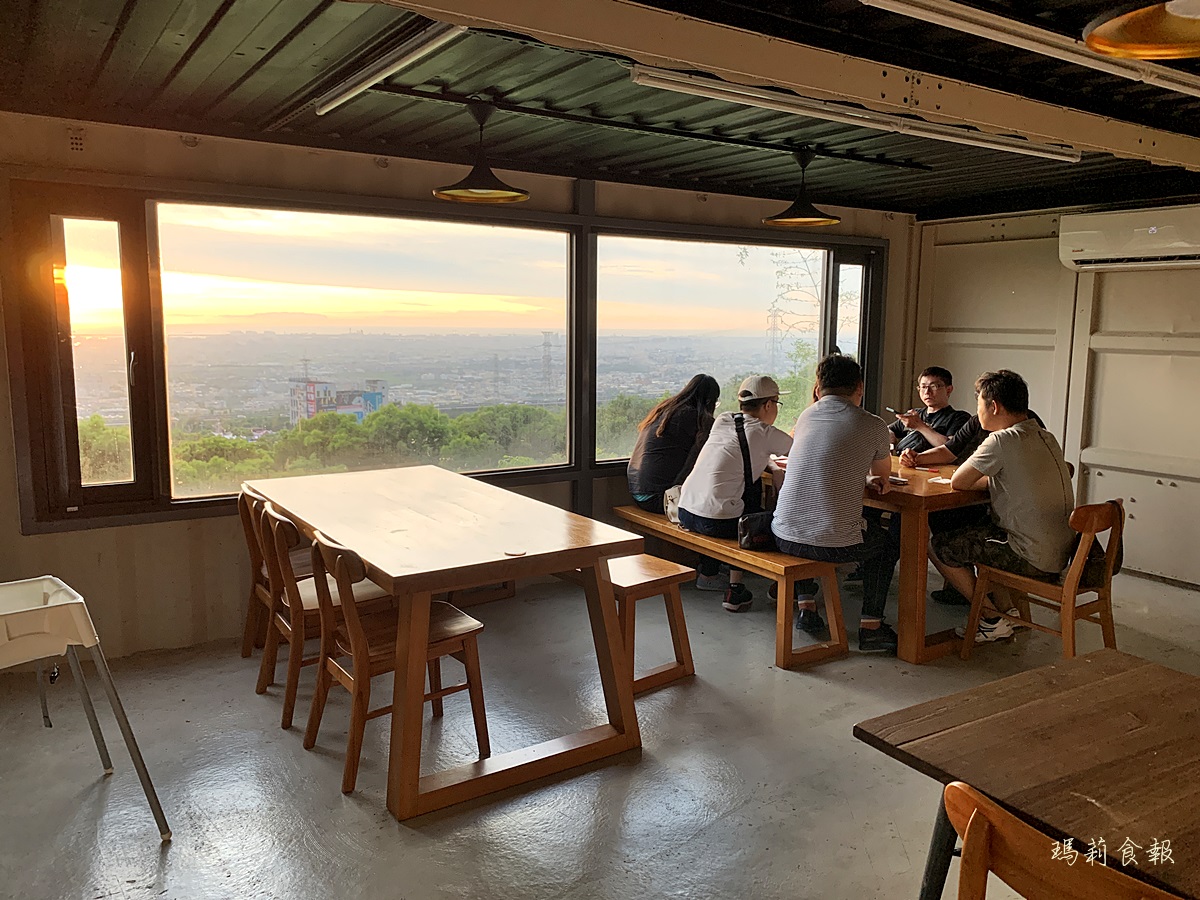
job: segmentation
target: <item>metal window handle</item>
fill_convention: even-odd
[[[128,372],[128,380],[130,387],[134,387],[136,383],[136,371],[137,363],[135,351],[130,351],[129,355]]]

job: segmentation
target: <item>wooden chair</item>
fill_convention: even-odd
[[[973,788],[961,782],[952,782],[944,788],[943,802],[948,818],[963,840],[957,900],[985,900],[989,870],[1022,897],[1062,900],[1165,900],[1174,896],[1097,861],[1089,864],[1082,849],[1072,865],[1066,860],[1053,858],[1053,841],[1051,837],[1025,823]]]
[[[609,572],[618,606],[618,613],[634,694],[642,693],[695,674],[695,670],[687,631],[679,585],[695,577],[695,569],[645,554],[610,559]],[[654,596],[663,596],[675,657],[674,661],[650,669],[640,675],[634,676],[636,602]]]
[[[270,611],[275,607],[261,541],[261,521],[266,498],[244,485],[238,500],[238,509],[249,556],[251,582],[247,604],[241,655],[244,659],[249,657],[255,647],[264,647]],[[292,566],[297,579],[311,578],[311,557],[306,546],[300,554],[293,554]]]
[[[398,613],[395,607],[368,613],[355,602],[356,589],[366,578],[366,568],[358,555],[317,532],[311,551],[321,617],[321,644],[317,680],[303,746],[310,750],[315,744],[330,687],[335,680],[351,693],[352,708],[342,786],[344,794],[354,791],[366,721],[392,712],[392,705],[370,710],[371,677],[394,671]],[[480,759],[491,756],[476,638],[483,629],[483,624],[447,603],[435,600],[431,605],[427,662],[430,689],[423,698],[432,704],[435,718],[443,714],[442,697],[465,690],[469,693]],[[466,682],[448,687],[442,687],[440,661],[443,656],[452,656],[465,666]],[[337,598],[331,594],[330,581],[335,582]],[[339,660],[349,656],[349,668]],[[337,615],[338,599],[342,615]]]
[[[293,554],[305,544],[294,523],[267,501],[263,503],[259,524],[260,539],[265,558],[272,604],[256,692],[262,695],[274,680],[278,649],[281,639],[287,642],[289,649],[281,724],[282,729],[291,728],[301,667],[317,663],[318,657],[304,657],[305,640],[320,637],[321,616],[316,579],[312,577],[302,579],[297,576],[292,562]],[[368,582],[354,591],[353,595],[360,602],[377,601],[376,606],[391,606],[392,599],[385,591]]]
[[[1077,507],[1070,516],[1070,526],[1081,535],[1073,558],[1060,582],[1045,582],[982,565],[978,566],[977,582],[965,631],[968,636],[975,635],[987,593],[997,587],[1018,591],[1021,596],[1016,617],[1001,612],[1003,618],[1062,638],[1064,659],[1075,657],[1075,621],[1084,619],[1101,625],[1105,647],[1116,649],[1111,591],[1112,577],[1121,553],[1124,518],[1123,500],[1117,499],[1098,504]],[[1029,603],[1059,612],[1059,625],[1057,629],[1034,622],[1029,611]],[[1093,556],[1093,567],[1087,567],[1097,535],[1110,531],[1102,562]],[[974,646],[974,640],[963,639],[960,655],[963,660],[969,659]],[[1096,593],[1097,598],[1081,605],[1077,601],[1080,594]],[[1084,580],[1085,568],[1090,577]]]

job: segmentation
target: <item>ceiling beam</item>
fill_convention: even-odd
[[[644,6],[625,0],[582,0],[573,4],[530,0],[378,0],[440,21],[520,33],[553,46],[621,54],[641,63],[661,68],[702,71],[734,83],[782,88],[810,98],[856,103],[881,112],[914,115],[931,122],[971,126],[994,134],[1019,135],[1030,140],[1200,171],[1200,138],[1155,129],[919,71],[882,64]]]
[[[822,148],[820,143],[811,143],[800,140],[785,142],[771,142],[680,128],[626,121],[596,114],[585,115],[543,107],[533,107],[487,97],[486,101],[497,110],[515,114],[670,138],[676,138],[770,152],[791,154],[805,148],[818,157],[923,172],[934,171],[932,166],[908,160],[893,159],[880,154],[871,155]],[[372,93],[466,106],[480,98],[443,91],[439,92],[382,84],[370,88]]]

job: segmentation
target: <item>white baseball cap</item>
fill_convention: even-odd
[[[748,377],[742,382],[737,395],[738,400],[742,402],[747,401],[766,399],[787,394],[791,391],[781,391],[777,383],[772,377],[762,375]]]

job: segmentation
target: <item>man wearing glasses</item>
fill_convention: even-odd
[[[952,374],[949,370],[938,366],[930,366],[921,372],[917,382],[919,395],[924,408],[896,414],[896,421],[889,426],[892,444],[898,454],[908,450],[915,454],[943,444],[970,419],[970,412],[956,409],[950,405],[950,396],[954,390]]]
[[[777,485],[783,474],[770,459],[771,454],[785,455],[792,445],[792,437],[774,425],[779,413],[781,391],[776,381],[767,375],[746,377],[738,390],[739,413],[724,412],[717,416],[692,470],[683,483],[679,506],[680,525],[689,531],[720,538],[737,538],[739,517],[761,511],[761,472],[770,470]],[[731,612],[741,612],[750,608],[753,596],[742,582],[742,570],[732,568],[722,607]],[[715,577],[719,568],[718,560],[702,556],[697,568],[702,576]]]
[[[862,562],[864,571],[863,604],[859,632],[859,651],[896,654],[897,633],[883,621],[884,606],[900,548],[877,523],[863,528],[863,484],[882,494],[888,492],[890,469],[890,440],[884,421],[861,408],[864,388],[861,366],[851,357],[835,354],[821,359],[816,371],[818,401],[803,411],[797,420],[785,480],[778,499],[772,527],[780,551],[822,562]],[[816,609],[815,580],[797,582],[798,628],[813,634],[823,633],[826,626]]]

